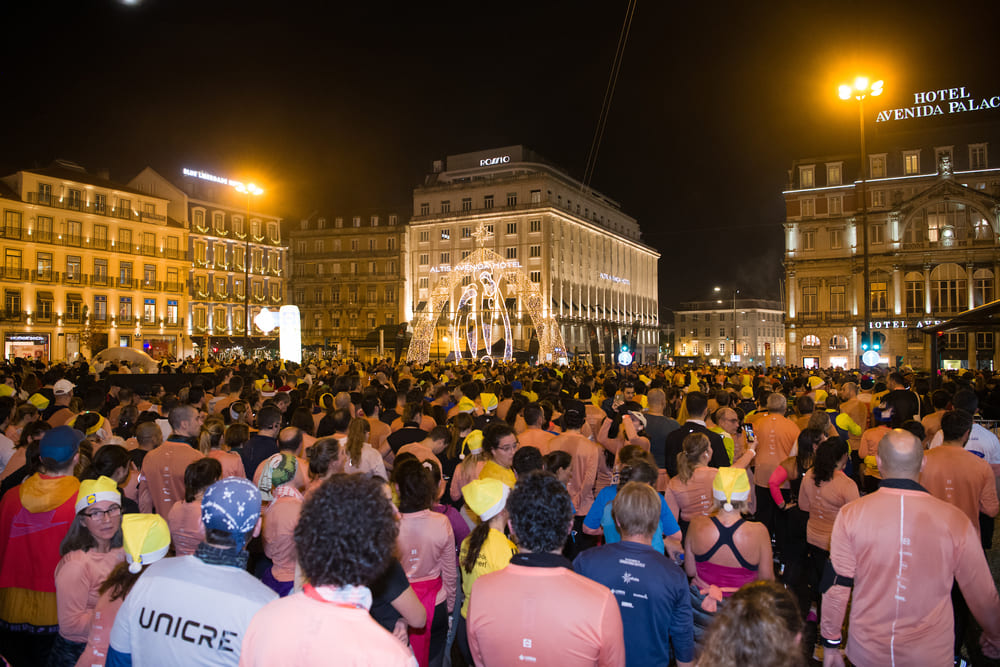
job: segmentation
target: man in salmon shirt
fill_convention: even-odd
[[[829,561],[821,586],[823,597],[820,641],[824,648],[824,667],[842,667],[841,630],[849,598],[851,603],[847,656],[856,667],[927,665],[952,665],[954,660],[951,591],[956,580],[973,615],[984,629],[980,642],[986,657],[1000,658],[1000,600],[973,523],[956,507],[933,496],[918,483],[924,462],[922,442],[909,432],[895,428],[880,441],[876,460],[883,477],[878,490],[842,507],[834,523]]]
[[[617,602],[609,589],[572,571],[570,562],[560,555],[572,524],[573,512],[568,493],[562,483],[550,473],[533,472],[518,481],[507,502],[511,530],[520,550],[505,569],[480,576],[472,586],[467,619],[469,646],[476,665],[487,667],[528,663],[568,667],[625,665],[623,626]]]

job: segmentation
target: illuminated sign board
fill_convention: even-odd
[[[444,264],[429,268],[429,273],[447,273],[452,271],[472,273],[485,270],[494,271],[501,271],[522,267],[518,260],[508,260],[510,261],[492,262],[482,262],[474,264],[466,262],[455,266]]]
[[[869,321],[869,329],[894,329],[917,328],[923,328],[933,326],[941,323],[941,320],[924,319],[915,321],[895,320]]]
[[[599,273],[599,277],[604,280],[610,281],[619,284],[630,285],[630,280],[626,278],[623,278],[604,273]]]
[[[511,158],[510,155],[504,155],[495,157],[482,159],[479,162],[479,166],[491,166],[493,165],[509,163]]]
[[[995,95],[988,97],[977,97],[967,91],[965,87],[948,88],[914,93],[913,105],[908,107],[882,110],[876,116],[876,123],[961,113],[1000,109],[1000,95]]]
[[[204,171],[183,168],[182,172],[184,176],[188,176],[216,183],[235,187],[245,185],[240,181],[226,178]]]

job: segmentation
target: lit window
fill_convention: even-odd
[[[904,175],[915,175],[920,173],[920,150],[914,150],[912,151],[906,151],[903,153],[904,163]]]
[[[883,153],[882,155],[873,155],[869,157],[870,164],[869,167],[869,178],[884,178],[886,175],[886,157]]]
[[[441,240],[450,240],[450,229],[445,228],[447,229],[441,229],[440,232],[440,236]]]
[[[829,186],[842,185],[842,167],[841,163],[827,164],[827,185]]]
[[[815,187],[815,168],[812,164],[808,166],[799,166],[799,184],[801,189],[811,188]]]

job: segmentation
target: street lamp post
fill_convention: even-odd
[[[869,249],[869,237],[867,211],[866,174],[867,174],[864,105],[864,99],[868,96],[879,96],[883,91],[884,82],[880,80],[870,83],[866,77],[860,76],[855,79],[853,85],[844,84],[839,87],[839,97],[844,100],[848,100],[852,97],[858,101],[860,146],[860,188],[857,195],[861,212],[862,254],[863,266],[863,287],[864,309],[863,338],[870,338],[871,305],[870,296]]]
[[[244,354],[249,360],[249,354],[251,341],[250,332],[250,272],[251,250],[251,228],[250,224],[251,206],[251,197],[263,194],[264,190],[251,183],[245,185],[239,184],[235,186],[237,191],[246,195],[246,216],[244,229],[245,237],[245,248],[244,263],[245,267],[244,302],[245,347]]]
[[[739,288],[734,288],[732,297],[733,299],[733,350],[732,354],[738,354],[738,336],[737,313],[737,296],[740,292]],[[721,292],[722,288],[718,286],[714,287],[714,292]]]

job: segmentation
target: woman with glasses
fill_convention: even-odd
[[[108,477],[102,476],[95,480],[84,480],[80,485],[76,506],[77,513],[60,547],[61,559],[55,570],[55,581],[59,634],[53,645],[48,664],[51,667],[73,667],[82,654],[88,639],[101,584],[118,563],[124,560],[122,530],[121,497],[116,482]]]
[[[518,440],[514,429],[506,423],[500,422],[494,422],[487,427],[483,436],[482,447],[488,459],[480,472],[479,479],[498,479],[512,489],[516,482],[516,477],[512,468],[513,458],[518,444]]]

